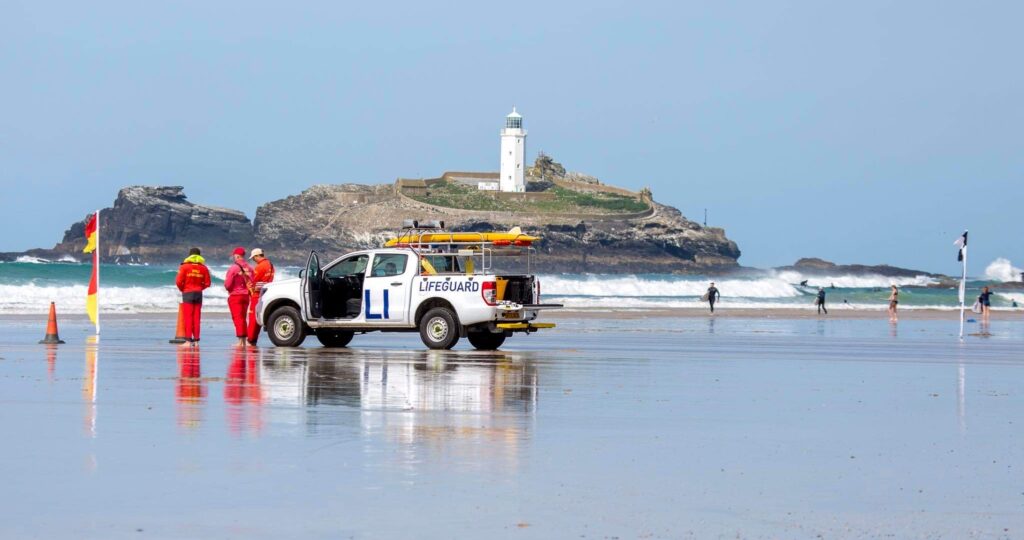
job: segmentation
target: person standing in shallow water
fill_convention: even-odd
[[[824,287],[819,287],[817,295],[816,303],[818,310],[819,316],[823,311],[826,315],[828,314],[827,310],[825,306],[825,301],[826,293]]]
[[[978,300],[981,306],[982,321],[986,323],[990,320],[991,297],[992,293],[988,286],[984,286],[981,293],[978,298]]]
[[[180,266],[176,279],[176,285],[182,294],[182,312],[185,342],[182,346],[196,347],[200,339],[200,332],[203,291],[211,286],[211,276],[199,249],[195,247],[190,249],[189,255]]]
[[[888,297],[889,305],[888,310],[890,318],[890,322],[897,322],[897,308],[899,301],[898,299],[899,295],[899,291],[896,285],[894,283],[891,287],[891,292],[889,298]]]
[[[711,282],[706,294],[706,298],[709,303],[710,311],[712,313],[714,313],[714,306],[715,302],[719,299],[720,295],[719,290],[715,287],[715,283]]]

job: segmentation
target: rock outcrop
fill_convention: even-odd
[[[396,194],[387,186],[346,185],[317,185],[297,195],[263,205],[257,210],[255,224],[257,243],[290,262],[304,261],[309,249],[317,249],[336,256],[348,250],[376,247],[399,230],[404,219],[442,219],[454,230],[506,230],[518,225],[527,233],[541,235],[542,241],[536,246],[541,255],[535,260],[543,272],[697,272],[736,268],[740,251],[735,243],[727,238],[722,229],[704,227],[686,219],[674,208],[654,203],[652,211],[643,216],[526,214],[511,212],[468,211],[427,205]]]
[[[704,227],[683,217],[677,209],[651,202],[649,211],[632,214],[598,214],[578,215],[464,210],[427,205],[398,193],[392,185],[316,185],[298,194],[260,206],[252,223],[239,211],[194,204],[187,199],[182,187],[128,187],[121,190],[112,208],[103,211],[102,256],[105,262],[177,263],[192,245],[215,257],[238,245],[264,248],[278,265],[304,264],[309,250],[316,249],[330,258],[350,250],[377,247],[400,230],[403,219],[443,219],[453,230],[506,230],[519,225],[525,232],[541,236],[535,270],[546,272],[647,272],[690,273],[738,269],[739,247],[721,229]],[[85,220],[74,224],[52,250],[32,250],[32,255],[55,259],[68,255],[81,259]]]
[[[226,251],[238,245],[251,245],[254,238],[252,224],[242,211],[195,204],[188,201],[181,186],[158,187],[130,186],[120,190],[112,208],[101,210],[101,256],[104,261],[119,262],[173,262],[184,258],[190,246],[197,246],[210,254]],[[81,251],[85,244],[84,231],[86,220],[73,224],[65,233],[62,241],[51,250],[60,255],[68,254],[81,258]]]

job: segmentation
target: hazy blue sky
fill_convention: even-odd
[[[118,188],[131,184],[182,184],[195,202],[240,208],[252,216],[258,204],[301,191],[314,183],[389,182],[399,176],[434,176],[445,170],[498,170],[498,128],[514,103],[525,117],[529,160],[542,149],[569,167],[629,188],[651,187],[657,199],[700,221],[704,207],[744,252],[740,263],[755,266],[787,264],[802,256],[819,256],[841,262],[886,263],[955,273],[954,239],[965,226],[972,230],[972,260],[980,267],[1000,255],[1024,264],[1022,212],[1024,208],[1023,2],[754,2],[660,3],[556,2],[378,3],[367,6],[338,2],[0,2],[0,251],[51,245],[90,209],[111,205]]]

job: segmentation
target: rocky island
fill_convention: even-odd
[[[236,245],[264,247],[278,264],[303,264],[311,248],[333,257],[355,249],[375,247],[398,232],[404,219],[442,219],[454,230],[506,230],[516,226],[543,239],[537,244],[539,269],[546,272],[659,273],[703,273],[736,270],[740,251],[721,228],[705,227],[684,217],[677,209],[656,202],[648,189],[636,192],[604,184],[594,177],[572,172],[542,153],[527,171],[527,193],[486,192],[476,188],[476,183],[498,177],[496,173],[447,173],[434,179],[398,179],[392,184],[365,185],[357,184],[315,185],[295,195],[261,205],[251,223],[244,212],[192,203],[180,186],[158,187],[132,186],[121,189],[112,207],[102,211],[104,230],[101,258],[106,262],[177,263],[190,246],[197,245],[208,253],[227,252]],[[51,249],[30,250],[27,254],[44,258],[79,257],[84,244],[84,220],[71,225],[60,242]]]

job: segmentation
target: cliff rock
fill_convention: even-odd
[[[686,219],[675,208],[653,203],[652,211],[642,216],[582,216],[525,214],[513,212],[469,211],[428,205],[397,194],[390,186],[345,185],[317,185],[297,195],[263,205],[256,212],[255,226],[257,243],[283,261],[302,264],[311,248],[330,256],[340,255],[349,250],[376,247],[399,231],[404,219],[442,219],[454,230],[506,230],[518,225],[527,233],[541,235],[536,262],[542,272],[696,272],[736,268],[740,251],[735,243],[727,238],[722,229],[704,227]]]
[[[571,214],[465,210],[434,206],[408,198],[391,185],[316,185],[300,193],[259,206],[252,224],[242,212],[192,203],[186,198],[183,188],[133,186],[121,189],[112,208],[104,209],[100,241],[104,262],[176,263],[182,259],[190,246],[199,246],[210,260],[224,259],[234,246],[263,247],[277,265],[303,265],[312,248],[331,258],[351,250],[377,247],[400,231],[404,219],[442,219],[454,230],[506,230],[519,225],[526,233],[541,235],[535,269],[544,272],[647,272],[690,273],[736,269],[740,251],[721,229],[704,227],[683,217],[677,209],[650,201],[649,210],[630,214]],[[85,220],[73,224],[53,250],[32,250],[32,255],[54,259],[69,255],[82,261]]]
[[[101,210],[101,256],[104,261],[119,262],[174,262],[186,257],[189,246],[199,246],[207,256],[216,256],[239,245],[251,245],[253,238],[253,228],[248,218],[240,211],[195,204],[187,200],[182,186],[159,187],[131,186],[120,190],[112,208]],[[74,224],[65,232],[63,240],[52,249],[57,254],[68,254],[81,259],[81,251],[85,244],[84,231],[87,218]]]

